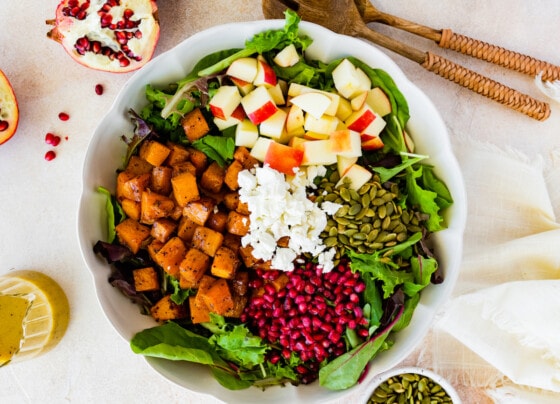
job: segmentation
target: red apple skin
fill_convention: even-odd
[[[239,121],[243,120],[246,116],[245,112],[241,104],[239,104],[237,108],[232,112],[231,117],[233,117],[239,120]]]
[[[219,119],[225,120],[226,118],[226,117],[223,111],[220,107],[215,106],[211,104],[210,105],[210,110],[213,116]]]
[[[264,161],[264,163],[269,165],[272,168],[286,175],[294,175],[294,169],[300,166],[302,162],[304,153],[303,150],[298,149],[275,142],[271,142],[268,148]]]
[[[271,66],[263,60],[258,60],[258,69],[257,76],[254,81],[254,85],[264,85],[272,87],[276,86],[277,82],[277,78],[276,74]]]
[[[367,150],[369,151],[376,150],[380,149],[384,147],[384,144],[381,138],[377,136],[373,137],[369,135],[362,135],[361,138],[362,139],[361,146],[363,150]],[[364,137],[368,137],[369,138],[364,141]]]
[[[263,105],[259,108],[254,111],[250,112],[246,112],[249,119],[256,125],[260,124],[262,122],[267,119],[275,113],[279,109],[272,101],[268,101]]]
[[[357,119],[349,125],[347,126],[348,128],[357,132],[361,132],[364,130],[375,120],[376,116],[370,109],[366,109],[362,115]]]

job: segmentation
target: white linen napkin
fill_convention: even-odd
[[[560,214],[560,152],[531,161],[519,152],[512,150],[501,150],[494,146],[462,140],[454,150],[464,175],[469,205],[463,258],[459,277],[451,300],[438,315],[430,334],[418,353],[418,364],[434,370],[458,385],[485,388],[495,402],[560,402],[560,225],[556,219]],[[533,397],[542,397],[543,401],[534,401]]]

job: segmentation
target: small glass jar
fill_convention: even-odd
[[[58,283],[48,276],[40,272],[29,270],[18,270],[9,272],[0,276],[0,367],[12,363],[32,358],[46,352],[56,346],[65,334],[69,320],[69,305],[66,295]]]

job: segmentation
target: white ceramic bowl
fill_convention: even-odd
[[[367,382],[367,388],[359,404],[367,404],[374,391],[384,382],[393,376],[405,374],[418,374],[429,378],[441,386],[447,393],[451,399],[453,404],[461,404],[461,400],[455,388],[445,379],[440,375],[430,370],[419,367],[400,367],[398,368],[394,368],[377,375]]]
[[[119,334],[128,342],[136,332],[155,325],[149,316],[140,315],[138,309],[107,282],[109,270],[104,260],[93,253],[92,248],[99,239],[106,239],[104,197],[95,191],[101,185],[113,190],[115,186],[115,169],[120,166],[126,148],[120,137],[134,130],[128,116],[128,109],[140,110],[145,104],[144,91],[146,84],[164,86],[186,76],[203,56],[219,50],[243,46],[246,40],[262,30],[284,27],[284,20],[269,20],[218,26],[193,35],[173,49],[155,58],[130,78],[92,136],[83,167],[83,192],[79,209],[77,227],[79,240],[84,260],[93,277],[98,299],[106,315]],[[426,334],[436,311],[449,296],[457,278],[462,251],[462,239],[466,216],[466,200],[463,181],[457,162],[452,152],[446,128],[438,112],[428,98],[406,78],[400,69],[388,56],[364,41],[336,34],[317,25],[301,22],[300,31],[315,40],[307,52],[309,57],[326,61],[349,55],[357,57],[372,66],[382,68],[390,74],[408,100],[411,118],[407,128],[414,138],[418,152],[430,155],[429,163],[435,166],[435,171],[448,185],[456,203],[446,213],[448,228],[433,235],[446,277],[444,284],[428,287],[423,293],[410,325],[395,336],[396,342],[392,348],[376,357],[372,364],[369,378],[396,365],[408,355]],[[334,392],[326,390],[316,383],[305,386],[267,389],[264,393],[257,389],[230,391],[220,386],[206,369],[192,364],[148,358],[150,365],[164,377],[190,390],[208,394],[230,403],[259,403],[265,401],[269,403],[322,403],[347,396],[353,390]]]

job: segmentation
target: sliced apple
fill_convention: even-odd
[[[259,136],[258,127],[254,124],[248,119],[244,119],[237,125],[235,135],[235,146],[241,146],[246,147],[250,149],[253,148]]]
[[[308,140],[303,143],[303,149],[304,153],[303,158],[302,165],[329,165],[337,163],[337,155],[331,151],[331,146],[330,142],[327,138],[326,140]]]
[[[368,135],[366,139],[363,134],[361,140],[361,144],[362,150],[364,150],[371,151],[380,149],[384,147],[384,144],[380,136],[369,137]]]
[[[346,157],[339,155],[337,157],[337,170],[340,177],[343,177],[346,173],[350,167],[358,161],[358,157]]]
[[[361,131],[362,139],[368,140],[368,136],[371,137],[378,137],[381,133],[384,128],[385,128],[386,124],[385,120],[379,116],[380,115],[375,114],[375,118],[366,128]]]
[[[259,136],[253,146],[249,154],[261,162],[264,162],[267,152],[268,148],[273,141],[272,139],[260,136]]]
[[[352,113],[344,122],[348,128],[357,132],[361,132],[365,130],[372,122],[378,118],[375,113],[369,106],[365,105],[361,109]]]
[[[367,91],[371,88],[371,81],[364,71],[356,67],[347,59],[343,59],[339,65],[333,70],[332,75],[335,87],[340,94],[347,99],[351,99],[362,92]]]
[[[304,113],[302,109],[296,105],[293,105],[289,108],[286,120],[286,131],[290,134],[299,135],[305,133],[304,126],[305,118]]]
[[[297,136],[294,136],[289,140],[288,145],[296,149],[302,150],[303,152],[304,148],[303,143],[307,142],[306,141],[305,139]]]
[[[238,89],[241,95],[246,95],[253,90],[255,86],[252,82],[245,81],[234,77],[229,78],[235,85]]]
[[[327,109],[331,103],[331,99],[327,96],[318,92],[311,92],[307,93],[304,93],[292,98],[290,100],[293,105],[297,105],[305,112],[311,115],[316,118],[320,118],[324,113]]]
[[[227,119],[222,119],[214,117],[213,122],[214,120],[214,123],[220,131],[222,131],[235,125],[239,124],[243,119],[243,117],[239,118],[238,116],[234,116],[234,114],[233,114],[228,117],[225,118]]]
[[[365,91],[360,93],[354,97],[350,100],[352,110],[356,111],[361,109],[364,105],[368,96],[369,91]]]
[[[4,73],[0,69],[0,145],[8,141],[16,132],[19,120],[19,110],[17,100],[15,94],[11,85]]]
[[[284,94],[282,87],[281,81],[278,81],[276,85],[272,87],[267,88],[272,98],[276,105],[284,105],[286,102]]]
[[[391,113],[392,109],[391,103],[388,97],[382,89],[378,87],[376,87],[368,91],[366,102],[377,114],[383,117]]]
[[[345,121],[353,112],[350,101],[344,98],[340,97],[339,96],[340,99],[336,114],[335,114],[341,121]]]
[[[413,153],[415,149],[415,144],[411,136],[404,130],[403,129],[403,134],[404,142],[409,153]]]
[[[221,86],[212,98],[209,103],[210,110],[214,117],[224,120],[231,115],[241,102],[241,96],[236,86]]]
[[[286,175],[294,175],[295,171],[294,170],[300,166],[302,162],[304,153],[301,149],[298,149],[272,141],[269,145],[264,161],[264,164],[268,164],[272,168]]]
[[[330,134],[320,133],[315,132],[311,131],[304,132],[303,139],[308,140],[326,140],[330,138]]]
[[[252,122],[257,125],[276,113],[278,109],[266,87],[262,86],[258,86],[252,91],[241,99],[241,103],[247,115]]]
[[[295,83],[290,83],[287,93],[289,99],[293,98],[302,94],[313,92],[322,94],[330,98],[331,102],[327,109],[324,112],[324,114],[333,116],[337,115],[337,113],[341,99],[340,95],[333,92],[329,92],[315,89],[301,84]]]
[[[232,78],[236,78],[246,82],[252,83],[255,79],[257,75],[257,59],[253,57],[243,57],[233,61],[226,71],[226,75],[230,76]]]
[[[273,59],[276,64],[281,67],[289,67],[295,65],[301,59],[294,44],[290,44],[280,51]]]
[[[306,131],[310,131],[327,135],[336,130],[340,122],[340,121],[337,117],[327,115],[323,115],[319,118],[316,118],[312,115],[308,113],[305,117],[304,127]]]
[[[257,73],[253,82],[254,86],[259,86],[272,87],[276,86],[277,82],[277,78],[276,74],[271,66],[262,58],[257,58]]]
[[[336,186],[337,187],[341,185],[346,181],[349,180],[349,188],[357,191],[358,190],[371,179],[373,175],[372,172],[361,166],[362,165],[354,164],[348,168],[346,172],[340,179]]]
[[[287,117],[287,113],[282,109],[278,109],[272,116],[260,123],[260,134],[277,140],[281,138],[283,133],[285,130],[285,125]]]
[[[362,155],[361,141],[360,134],[356,132],[349,129],[344,129],[332,132],[329,139],[331,143],[331,151],[336,154],[341,156],[350,158],[354,157],[358,157]]]

